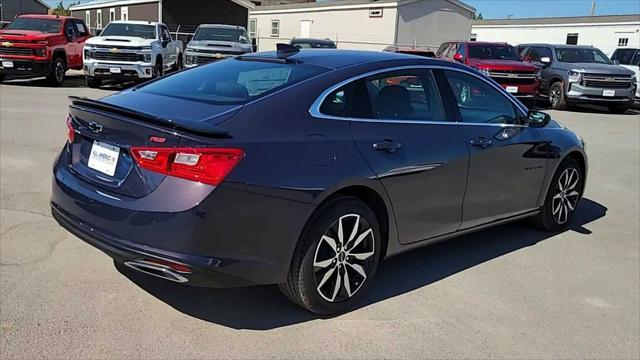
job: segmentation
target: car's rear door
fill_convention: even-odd
[[[433,75],[429,69],[417,68],[383,72],[360,80],[352,85],[352,135],[359,150],[385,188],[393,204],[400,241],[404,243],[411,243],[456,231],[461,223],[461,207],[465,191],[468,162],[468,151],[456,124],[448,120]]]
[[[494,84],[478,75],[458,70],[442,70],[437,77],[444,96],[456,100],[460,128],[470,153],[468,182],[464,202],[462,228],[469,228],[503,218],[520,214],[536,209],[547,169],[547,152],[549,146],[542,129],[529,127],[524,124],[525,112],[500,89]]]

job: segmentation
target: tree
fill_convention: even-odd
[[[473,20],[483,20],[483,17],[481,13],[478,13],[473,15]]]
[[[52,14],[62,16],[70,16],[71,14],[71,10],[70,12],[69,7],[75,5],[75,3],[70,3],[68,7],[65,8],[63,1],[59,1],[58,5],[56,7],[52,12]],[[79,1],[78,4],[80,3]]]

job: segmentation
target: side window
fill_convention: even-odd
[[[165,26],[161,26],[162,38],[165,41],[172,41],[171,35],[170,34],[168,30]]]
[[[513,124],[518,124],[520,120],[513,103],[503,94],[486,82],[474,76],[462,72],[446,70],[444,72],[451,90],[457,102],[462,122],[469,123]]]
[[[326,97],[320,108],[320,112],[325,115],[340,117],[350,117],[350,105],[352,85],[348,85],[338,89],[334,91]]]
[[[436,55],[437,57],[441,57],[445,55],[446,51],[446,50],[450,44],[448,43],[443,43],[438,50]]]
[[[462,55],[466,58],[467,56],[466,52],[466,48],[465,44],[462,43],[458,45],[457,53],[458,53]]]
[[[73,20],[73,22],[75,25],[78,36],[83,37],[89,36],[89,32],[86,26],[83,22],[82,20]]]
[[[426,70],[402,70],[375,75],[364,80],[364,87],[368,95],[371,111],[374,118],[384,120],[405,120],[428,121],[446,121],[435,81],[430,71]]]
[[[65,35],[70,33],[74,35],[74,37],[77,37],[77,34],[74,23],[73,22],[71,19],[68,19],[65,23]]]
[[[454,43],[447,49],[447,53],[446,57],[451,59],[452,58],[453,58],[457,50],[457,45],[458,44]]]

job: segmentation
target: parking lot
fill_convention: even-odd
[[[372,291],[357,309],[336,318],[319,319],[287,302],[275,286],[234,289],[203,289],[177,285],[116,268],[107,256],[60,228],[50,215],[49,202],[52,163],[66,140],[67,95],[101,97],[111,91],[85,89],[82,77],[75,75],[61,88],[42,87],[38,82],[14,82],[0,85],[0,358],[308,358],[577,358],[638,358],[640,329],[640,112],[631,111],[624,115],[611,115],[598,107],[549,113],[585,138],[591,167],[586,192],[569,231],[554,236],[521,223],[506,225],[428,247],[386,261],[381,268]]]

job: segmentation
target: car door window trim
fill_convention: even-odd
[[[503,88],[491,82],[479,75],[467,70],[458,68],[439,65],[406,65],[402,66],[392,67],[370,71],[344,80],[325,89],[315,101],[309,110],[312,117],[330,120],[353,121],[379,123],[421,124],[444,125],[483,126],[506,127],[527,127],[527,125],[517,124],[498,124],[476,123],[465,123],[461,121],[452,121],[454,120],[440,121],[406,120],[395,120],[342,117],[323,114],[319,109],[327,97],[336,90],[353,82],[365,78],[382,73],[400,70],[418,69],[439,70],[445,70],[456,71],[468,74],[477,78],[494,88],[514,104],[514,106],[524,114],[528,113],[527,109],[518,104]]]

